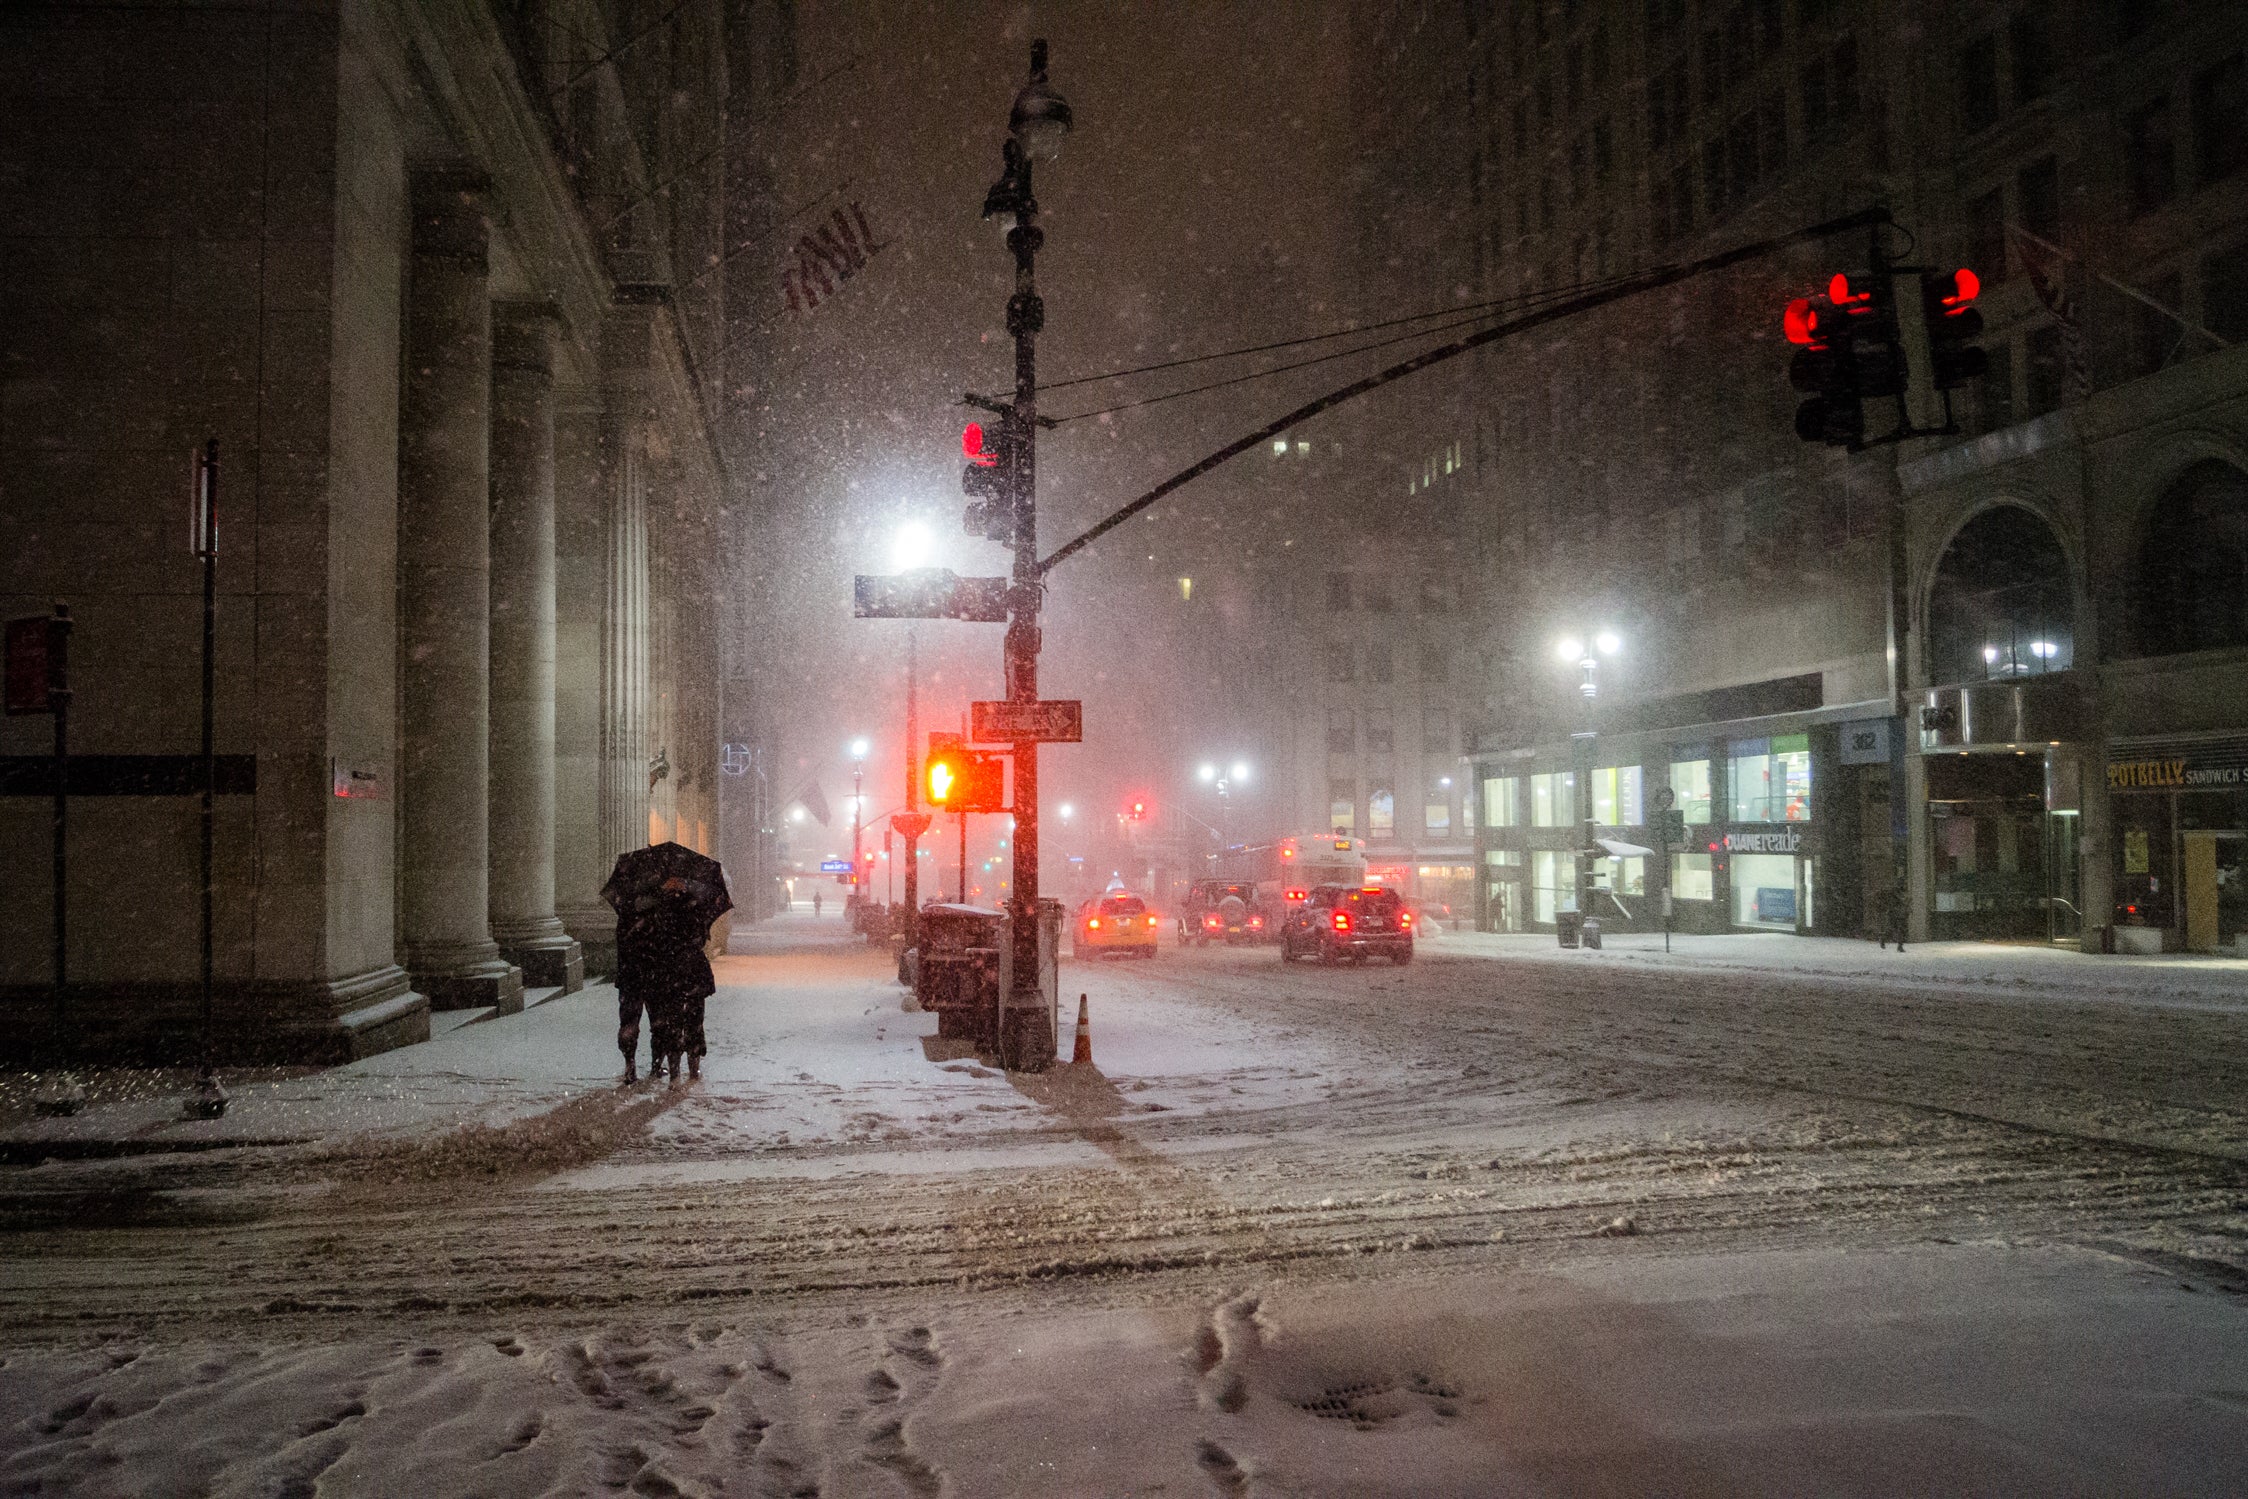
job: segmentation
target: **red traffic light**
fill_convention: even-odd
[[[1980,277],[1970,269],[1962,268],[1946,276],[1935,276],[1930,279],[1930,289],[1946,316],[1956,316],[1968,310],[1979,296],[1981,288]]]
[[[1838,273],[1829,281],[1828,296],[1836,308],[1847,314],[1861,314],[1872,310],[1874,295],[1871,279],[1862,275],[1854,278],[1849,273]]]
[[[1821,314],[1810,297],[1798,297],[1788,303],[1783,315],[1783,330],[1789,342],[1805,346],[1818,346],[1824,343]]]
[[[983,424],[971,421],[963,429],[961,443],[963,452],[970,462],[980,467],[991,467],[997,463],[997,455],[985,449],[985,434]]]

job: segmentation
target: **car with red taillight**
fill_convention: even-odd
[[[1076,958],[1113,953],[1149,958],[1156,956],[1159,918],[1141,897],[1125,891],[1113,889],[1081,905],[1072,924],[1071,957]]]
[[[1196,881],[1189,889],[1178,919],[1180,941],[1190,946],[1217,941],[1235,944],[1271,941],[1268,919],[1256,885],[1243,882],[1214,879]]]
[[[1311,887],[1302,903],[1291,910],[1280,934],[1281,958],[1289,963],[1308,956],[1329,964],[1348,960],[1362,962],[1371,957],[1386,957],[1400,965],[1411,962],[1417,920],[1397,892],[1384,887],[1325,884]]]

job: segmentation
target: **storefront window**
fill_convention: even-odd
[[[1386,788],[1378,788],[1371,793],[1368,800],[1369,814],[1369,835],[1375,838],[1385,838],[1395,835],[1395,795]]]
[[[1711,762],[1706,758],[1673,760],[1669,769],[1669,783],[1675,799],[1675,808],[1683,812],[1687,824],[1706,824],[1712,821]]]
[[[1714,882],[1711,856],[1706,853],[1688,853],[1678,852],[1671,855],[1671,892],[1675,899],[1709,900],[1714,899]]]
[[[1623,858],[1609,858],[1600,860],[1597,866],[1601,886],[1619,895],[1637,896],[1646,894],[1645,857],[1634,856]]]
[[[1561,827],[1573,825],[1576,819],[1575,775],[1573,771],[1538,774],[1530,777],[1531,825],[1537,827]]]
[[[1561,906],[1574,904],[1574,857],[1562,851],[1539,850],[1531,852],[1531,894],[1532,920],[1553,923]]]
[[[1807,734],[1733,743],[1729,767],[1731,819],[1736,822],[1806,821],[1810,815],[1811,761]]]
[[[1788,854],[1737,854],[1731,862],[1732,918],[1734,925],[1796,930],[1797,920],[1796,858]]]
[[[1513,827],[1521,824],[1521,783],[1517,778],[1486,778],[1482,783],[1484,825],[1488,827]]]
[[[1451,819],[1449,802],[1444,792],[1438,789],[1428,795],[1424,804],[1424,830],[1431,835],[1449,835]]]
[[[1603,826],[1617,827],[1639,825],[1644,822],[1642,795],[1642,768],[1637,765],[1605,767],[1592,771],[1593,816],[1596,823]]]

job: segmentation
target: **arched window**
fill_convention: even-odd
[[[1939,566],[1929,604],[1931,681],[1939,685],[2030,676],[2068,669],[2073,663],[2073,608],[2066,556],[2048,524],[2022,506],[2003,505],[1976,516],[1952,539]]]
[[[1370,795],[1368,804],[1370,836],[1377,839],[1392,837],[1395,832],[1395,796],[1389,788],[1376,788]]]
[[[2248,474],[2227,463],[2211,459],[2192,466],[2157,501],[2148,516],[2137,566],[2134,641],[2141,655],[2158,656],[2248,644]]]

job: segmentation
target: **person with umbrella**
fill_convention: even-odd
[[[648,1014],[651,1042],[651,1079],[666,1071],[676,1083],[684,1054],[690,1078],[698,1078],[706,1044],[704,1034],[705,1003],[716,987],[705,948],[711,923],[732,907],[721,864],[673,841],[630,851],[619,857],[601,896],[617,913],[619,1048],[624,1057],[624,1083],[637,1081],[636,1058],[642,1010]]]

